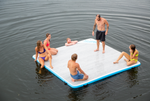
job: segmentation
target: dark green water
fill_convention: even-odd
[[[144,0],[140,1],[136,0],[93,0],[91,1],[83,0],[25,0],[0,0],[0,69],[0,101],[69,101],[150,101],[150,0]],[[128,46],[132,43],[136,45],[139,52],[139,61],[141,62],[141,66],[106,79],[92,84],[85,88],[73,89],[66,85],[60,80],[52,74],[46,70],[42,70],[42,74],[38,74],[38,67],[32,58],[32,55],[35,54],[34,48],[35,48],[37,40],[44,40],[46,33],[51,33],[52,37],[51,42],[51,47],[57,48],[64,45],[66,38],[69,37],[73,40],[77,40],[79,41],[88,38],[96,38],[92,36],[92,32],[95,16],[97,14],[101,14],[102,17],[106,18],[110,25],[110,28],[106,40],[106,44],[112,47],[117,50],[129,52]]]

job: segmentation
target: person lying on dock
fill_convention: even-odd
[[[45,67],[44,66],[44,62],[48,60],[49,60],[50,64],[50,66],[53,70],[52,61],[51,63],[52,58],[51,54],[47,54],[47,53],[43,45],[41,40],[38,40],[37,43],[37,47],[36,45],[35,50],[36,54],[35,61],[37,61],[38,53],[39,55],[39,61],[41,65],[40,69],[41,68]]]
[[[76,62],[77,58],[77,54],[73,54],[71,57],[71,60],[68,61],[68,67],[70,71],[71,79],[74,83],[76,81],[80,81],[87,80],[88,79],[88,75],[86,74],[85,73],[80,67],[81,66],[77,63]]]
[[[113,61],[114,64],[118,63],[120,59],[124,56],[127,58],[123,60],[127,61],[126,62],[128,67],[129,66],[132,65],[136,63],[137,63],[138,59],[138,54],[139,54],[138,50],[137,50],[135,45],[133,44],[132,43],[129,47],[130,55],[125,52],[122,52],[118,58],[114,63]]]
[[[78,41],[77,40],[73,41],[70,40],[72,39],[68,38],[66,39],[67,43],[65,43],[65,46],[68,46],[76,44]]]

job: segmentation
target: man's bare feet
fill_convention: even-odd
[[[94,52],[99,51],[99,49],[95,49],[97,50],[94,50]]]
[[[114,63],[115,64],[119,62],[117,61],[116,61],[112,63]]]
[[[104,49],[102,53],[105,53],[105,51]]]
[[[71,80],[74,82],[75,82],[75,78],[74,80],[71,76]]]

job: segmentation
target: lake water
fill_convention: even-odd
[[[19,0],[0,0],[0,64],[0,101],[69,101],[142,101],[150,101],[150,0],[102,0],[94,0],[90,1],[84,0]],[[73,89],[66,85],[60,80],[55,76],[45,69],[42,70],[42,74],[38,73],[39,68],[39,64],[36,64],[32,58],[32,56],[35,52],[34,48],[35,48],[37,40],[44,40],[46,33],[51,33],[52,37],[51,42],[51,47],[57,48],[63,46],[65,42],[67,37],[69,37],[73,40],[78,40],[78,41],[89,38],[96,38],[92,36],[92,32],[94,21],[96,14],[100,14],[102,18],[103,17],[108,21],[110,26],[106,40],[106,44],[121,52],[121,51],[125,51],[129,53],[128,45],[135,44],[139,52],[139,61],[141,62],[141,66],[97,82],[86,87],[85,88]],[[100,46],[101,50],[103,48]],[[96,44],[95,47],[96,50]]]

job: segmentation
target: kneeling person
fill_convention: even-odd
[[[71,79],[74,83],[76,81],[80,81],[87,80],[88,79],[88,75],[84,73],[84,72],[80,67],[78,63],[76,63],[77,58],[77,54],[74,54],[71,56],[71,60],[68,61],[68,67],[70,71]]]

